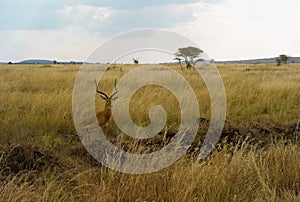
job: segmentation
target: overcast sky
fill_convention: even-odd
[[[299,24],[300,14],[300,0],[294,0],[199,0],[106,0],[8,0],[0,0],[0,61],[18,61],[30,58],[55,59],[61,61],[78,60],[85,60],[103,42],[118,34],[135,29],[150,28],[161,28],[176,32],[194,41],[207,53],[209,57],[218,60],[243,59],[271,57],[284,53],[293,56],[300,56],[300,28]]]

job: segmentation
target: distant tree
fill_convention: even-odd
[[[14,64],[11,62],[11,61],[7,63],[9,64]]]
[[[138,63],[139,65],[139,60],[136,58],[131,58],[133,59],[133,63],[137,65]]]
[[[57,60],[53,60],[53,64],[57,64],[58,63]]]
[[[287,64],[289,57],[287,55],[283,54],[279,55],[279,58],[282,64]]]
[[[204,52],[200,49],[196,47],[194,47],[188,46],[190,47],[179,48],[177,52],[176,51],[175,56],[177,60],[180,59],[185,61],[186,67],[188,69],[194,67],[194,66],[197,62],[203,60],[199,58],[201,54]]]

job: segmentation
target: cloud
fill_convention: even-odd
[[[187,5],[191,3],[197,2],[197,0],[189,0],[185,1],[181,0],[150,1],[146,0],[136,0],[126,1],[108,0],[104,1],[88,0],[84,1],[72,0],[60,1],[56,0],[48,1],[44,0],[36,1],[30,0],[22,1],[13,0],[9,1],[0,1],[0,8],[1,16],[0,18],[1,22],[0,30],[32,30],[55,29],[60,29],[68,27],[81,26],[92,31],[103,31],[108,34],[115,34],[120,31],[125,31],[133,28],[156,27],[172,27],[177,23],[183,23],[191,20],[193,16],[190,12]]]
[[[0,18],[1,23],[0,30],[61,30],[74,27],[91,32],[97,32],[103,36],[108,37],[134,29],[147,28],[173,28],[179,25],[194,21],[196,20],[194,13],[191,9],[192,5],[198,2],[202,3],[205,2],[215,3],[221,0],[205,0],[200,2],[199,0],[167,0],[161,1],[155,0],[151,1],[147,0],[107,0],[103,1],[95,0],[68,0],[64,1],[54,0],[51,1],[43,0],[36,1],[32,0],[19,1],[15,0],[9,1],[0,1],[0,11],[2,14]]]
[[[55,59],[59,61],[75,61],[79,60],[84,61],[98,45],[102,43],[106,39],[96,35],[94,35],[83,30],[79,30],[78,28],[67,28],[69,29],[57,30],[30,30],[10,31],[12,30],[4,31],[0,31],[0,42],[1,46],[0,51],[0,61],[13,61],[15,62],[29,58],[34,58]]]
[[[98,7],[83,5],[72,6],[68,6],[58,11],[61,16],[65,25],[65,26],[80,27],[87,30],[100,33],[107,37],[113,35],[118,34],[122,32],[134,29],[145,28],[171,28],[176,26],[181,23],[196,20],[189,6],[172,4],[173,5],[168,5],[156,7],[144,7],[137,10],[133,12],[130,10],[117,10],[107,7]]]
[[[114,35],[134,29],[145,28],[171,28],[183,23],[196,19],[191,12],[190,7],[187,3],[197,2],[194,0],[183,1],[177,0],[173,1],[169,0],[165,1],[143,1],[139,0],[127,1],[114,1],[110,0],[104,1],[89,0],[85,1],[73,0],[60,1],[56,0],[49,1],[45,0],[36,1],[32,0],[19,1],[15,0],[0,2],[1,21],[0,32],[0,43],[4,48],[0,49],[1,56],[0,60],[18,60],[29,57],[35,57],[46,58],[51,57],[59,60],[64,58],[68,60],[74,58],[83,59],[105,38],[109,38]],[[80,45],[76,44],[77,41]]]
[[[300,54],[300,37],[300,30],[298,26],[300,1],[294,0],[281,1],[277,0],[254,0],[250,1],[242,0],[168,0],[164,1],[134,0],[130,1],[120,0],[68,0],[62,1],[54,0],[50,1],[46,0],[27,0],[21,1],[11,0],[9,1],[0,1],[0,41],[1,45],[0,54],[3,58],[20,58],[24,54],[23,58],[28,56],[43,57],[48,54],[56,59],[64,58],[69,59],[77,57],[83,59],[94,49],[98,46],[100,41],[129,30],[143,28],[161,28],[175,31],[191,39],[197,43],[212,57],[216,59],[233,59],[275,56],[282,53],[296,56]]]
[[[200,3],[196,4],[192,4],[192,11],[197,19],[191,22],[179,25],[172,30],[180,33],[190,38],[196,42],[212,57],[223,60],[230,59],[244,59],[262,57],[273,57],[282,53],[294,55],[300,55],[300,47],[294,44],[300,44],[300,30],[297,25],[300,14],[297,10],[300,6],[300,2],[296,0],[289,0],[284,2],[277,0],[266,0],[262,1],[256,0],[251,1],[235,0],[227,0],[213,4],[206,4]]]

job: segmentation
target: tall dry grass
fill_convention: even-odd
[[[73,125],[71,109],[72,105],[72,89],[79,67],[75,65],[54,65],[50,66],[36,65],[0,65],[0,151],[3,152],[0,158],[0,164],[4,165],[5,159],[9,156],[11,149],[17,145],[23,148],[32,148],[23,152],[42,152],[49,165],[44,166],[42,170],[24,170],[17,173],[6,173],[6,167],[0,173],[0,197],[2,201],[188,201],[299,201],[300,179],[300,147],[292,142],[275,141],[262,148],[257,148],[249,143],[245,142],[238,145],[223,144],[222,149],[215,151],[208,159],[200,162],[194,159],[185,158],[180,160],[170,167],[155,173],[144,175],[132,175],[120,173],[100,166],[88,155],[78,139]],[[254,122],[259,122],[263,126],[267,126],[272,123],[276,125],[299,122],[300,102],[300,65],[294,64],[278,67],[274,65],[258,64],[254,65],[218,65],[225,86],[227,98],[227,120],[236,125],[242,123],[246,126]],[[167,91],[155,86],[150,86],[139,90],[132,98],[130,111],[132,119],[139,125],[145,125],[149,122],[148,109],[155,104],[161,103],[166,109],[168,116],[168,125],[178,124],[180,118],[178,105],[174,96]],[[188,71],[172,64],[170,67],[181,73],[189,82],[195,90],[200,106],[201,116],[209,118],[210,114],[209,95],[202,80],[192,71]],[[130,65],[117,65],[105,74],[101,83],[101,88],[106,92],[112,91],[112,83],[115,78],[120,78],[136,66]],[[98,111],[104,107],[104,102],[96,97],[96,104]],[[109,130],[114,133],[120,133],[112,122]],[[290,134],[296,137],[300,135],[299,127]],[[59,165],[58,169],[49,168],[52,162]]]
[[[273,146],[267,151],[243,148],[237,149],[230,155],[226,149],[212,155],[209,160],[202,162],[185,160],[181,160],[172,166],[156,173],[141,175],[135,175],[123,174],[103,167],[81,168],[73,168],[62,173],[53,174],[48,172],[43,173],[40,177],[33,182],[29,180],[30,173],[25,173],[18,175],[6,180],[2,180],[0,184],[0,194],[3,201],[121,201],[299,201],[299,193],[300,167],[299,163],[300,153],[299,146],[278,144]]]

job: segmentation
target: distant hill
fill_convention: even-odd
[[[20,62],[17,63],[19,64],[52,64],[56,63],[52,60],[35,59],[30,59],[28,60],[24,60]]]
[[[60,62],[55,60],[51,60],[37,59],[30,59],[28,60],[24,60],[20,62],[16,63],[19,64],[83,64],[83,62],[69,61],[71,62]]]
[[[239,60],[223,61],[216,61],[216,63],[234,64],[247,64],[264,63],[276,63],[277,56],[272,58],[255,59],[243,60]],[[288,63],[300,63],[300,57],[291,57],[288,59]]]

